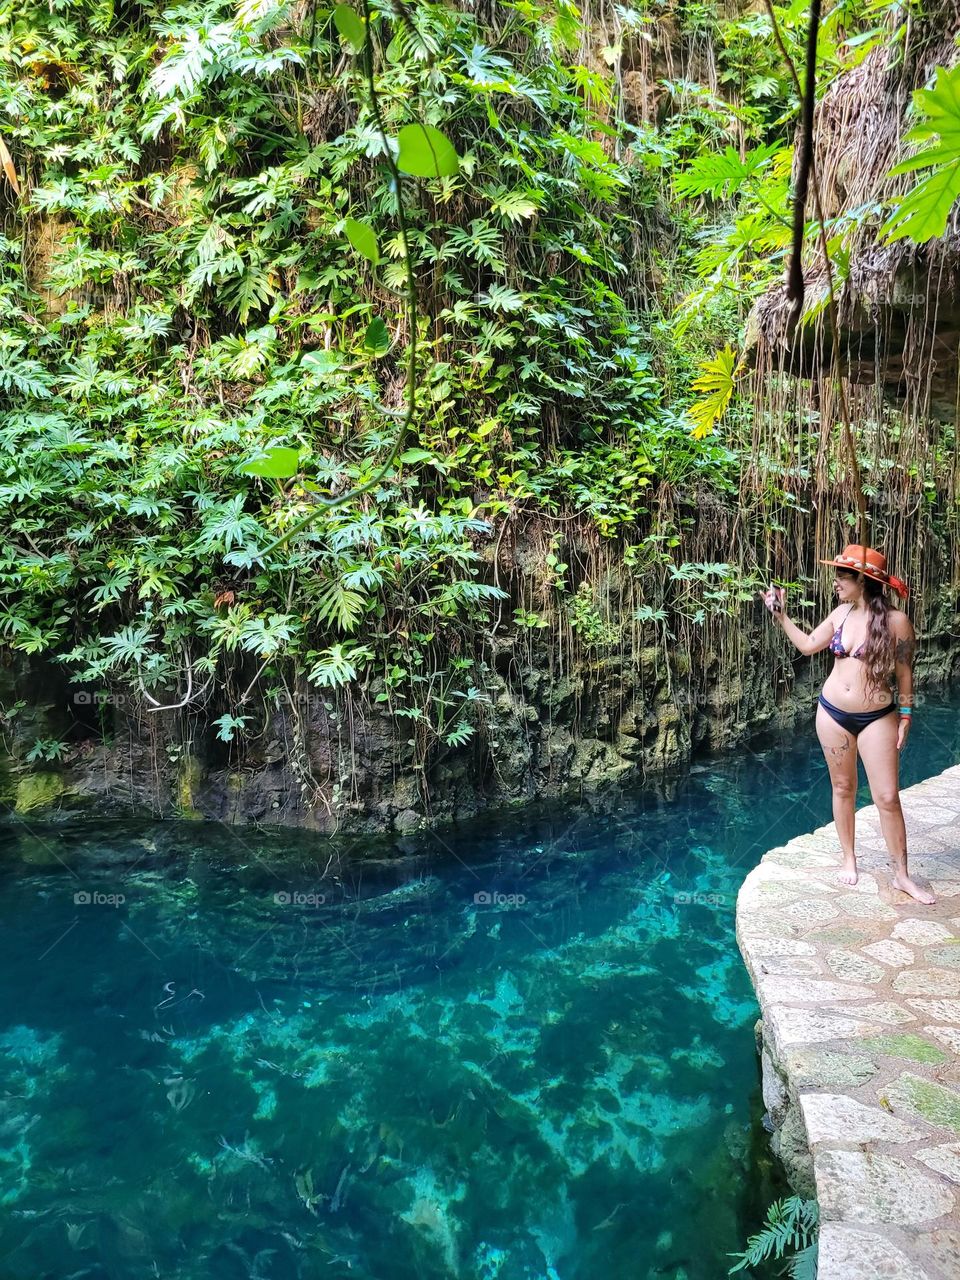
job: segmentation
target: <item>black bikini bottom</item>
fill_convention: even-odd
[[[895,703],[891,702],[875,711],[861,712],[846,711],[835,706],[825,699],[821,692],[818,699],[819,703],[832,718],[842,727],[855,736],[870,723],[895,710]]]

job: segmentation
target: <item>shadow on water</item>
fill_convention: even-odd
[[[657,785],[502,815],[393,841],[183,824],[113,824],[1,830],[0,1157],[3,1163],[2,1280],[147,1280],[443,1279],[642,1280],[718,1280],[785,1185],[768,1154],[753,1035],[758,1009],[733,936],[736,891],[767,848],[830,820],[829,786],[811,719],[810,733],[695,765]],[[960,760],[958,699],[925,704],[901,766],[904,787]]]

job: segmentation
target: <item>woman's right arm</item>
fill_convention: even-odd
[[[810,656],[827,648],[832,640],[835,629],[835,617],[838,610],[835,609],[807,636],[793,621],[786,616],[785,609],[771,615],[799,651],[806,656]]]

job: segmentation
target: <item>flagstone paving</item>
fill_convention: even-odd
[[[927,907],[891,887],[891,874],[875,805],[857,811],[856,840],[860,878],[856,887],[839,883],[840,848],[833,822],[767,853],[743,883],[737,902],[737,937],[763,1012],[757,1031],[762,1060],[764,1101],[775,1129],[773,1141],[799,1194],[817,1196],[821,1215],[819,1280],[955,1280],[960,1276],[960,770],[958,766],[901,792],[912,877],[937,895],[937,903]]]

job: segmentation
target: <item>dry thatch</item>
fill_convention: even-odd
[[[884,246],[877,242],[878,215],[862,219],[851,231],[849,275],[836,288],[841,374],[853,383],[876,384],[903,406],[908,417],[956,418],[960,364],[960,224],[955,216],[944,237],[919,247],[903,241]],[[929,83],[937,67],[954,65],[960,57],[955,38],[960,31],[960,5],[954,1],[907,30],[905,44],[877,47],[858,67],[834,81],[816,108],[815,153],[824,213],[827,219],[878,205],[911,187],[913,175],[887,178],[888,170],[910,152],[900,140],[908,125],[912,91]],[[830,372],[834,361],[832,328],[826,309],[812,320],[795,325],[785,283],[761,298],[748,322],[748,361],[757,368],[811,378]],[[828,280],[817,248],[805,264],[806,312],[826,296]]]
[[[806,324],[792,325],[785,283],[763,297],[748,317],[746,354],[753,407],[751,456],[741,476],[741,502],[748,508],[752,495],[761,494],[766,524],[774,533],[766,554],[771,568],[800,561],[805,571],[819,577],[817,560],[855,539],[854,514],[857,504],[852,471],[842,438],[838,372],[843,380],[867,504],[872,544],[886,552],[896,572],[910,581],[913,602],[924,602],[929,627],[935,617],[956,619],[956,593],[960,585],[960,526],[956,517],[960,471],[958,380],[960,373],[960,221],[955,217],[942,238],[925,246],[878,244],[879,210],[871,216],[851,218],[849,274],[837,287],[839,368],[834,368],[833,336],[827,307]],[[937,66],[954,66],[960,54],[954,40],[960,29],[960,0],[949,0],[934,14],[910,22],[903,44],[874,49],[859,67],[833,82],[817,107],[815,153],[825,218],[855,213],[909,189],[912,177],[886,178],[889,169],[910,152],[900,141],[909,125],[912,91],[931,82]],[[803,263],[808,309],[825,298],[826,280],[816,247]]]

